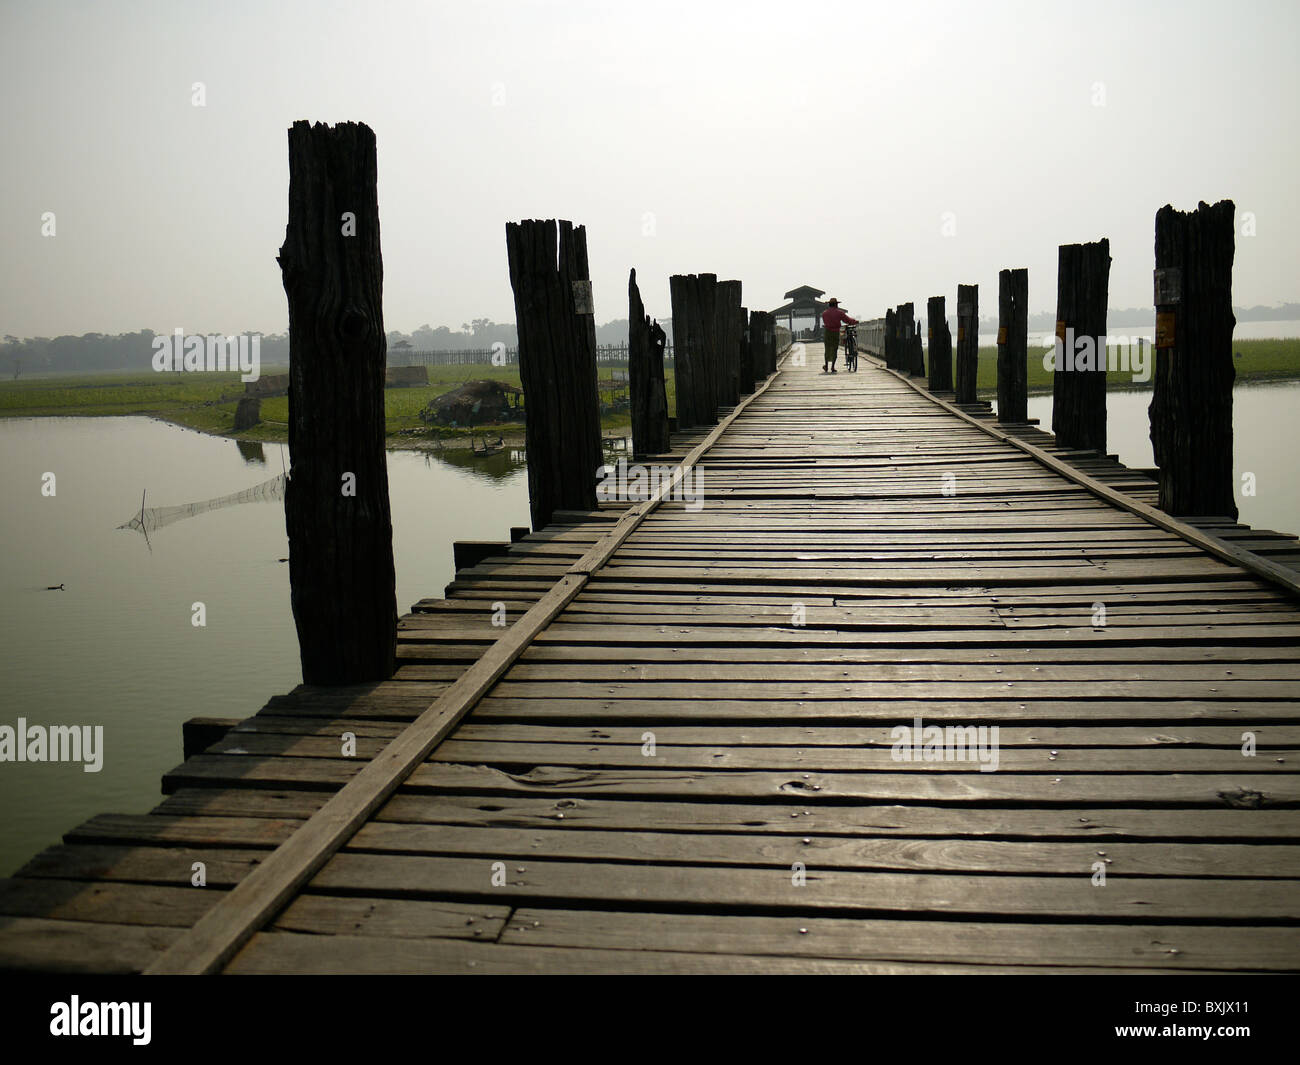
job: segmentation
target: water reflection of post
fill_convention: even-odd
[[[265,452],[261,442],[250,440],[236,440],[235,443],[242,458],[246,464],[255,464],[266,465]]]

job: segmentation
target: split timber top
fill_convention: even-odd
[[[443,600],[423,600],[399,625],[399,670],[392,681],[348,689],[296,689],[227,731],[164,778],[165,800],[150,815],[98,815],[0,885],[0,967],[97,972],[1271,972],[1300,970],[1300,611],[1294,589],[1295,540],[1207,519],[1208,534],[1154,514],[1154,483],[1106,458],[1063,453],[1033,426],[995,427],[978,408],[959,409],[864,359],[861,373],[823,376],[811,352],[807,366],[784,365],[712,431],[677,434],[672,455],[705,471],[703,510],[668,501],[570,515],[457,575]],[[998,771],[967,761],[895,761],[891,729],[922,724],[1000,727]],[[193,862],[206,863],[207,887],[190,887]],[[505,603],[511,627],[491,626],[495,602]],[[356,757],[341,757],[342,733],[356,735]]]

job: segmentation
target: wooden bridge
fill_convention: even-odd
[[[0,963],[6,967],[111,972],[1219,972],[1300,970],[1300,614],[1289,569],[1296,541],[1219,522],[1199,529],[1154,511],[1155,483],[1103,456],[1061,451],[1033,425],[995,427],[976,407],[960,408],[866,358],[858,375],[821,375],[819,355],[796,349],[712,430],[674,434],[672,453],[653,459],[703,473],[704,507],[669,497],[569,514],[458,574],[444,599],[421,601],[399,626],[399,670],[391,681],[345,688],[297,688],[239,724],[208,723],[208,744],[165,777],[166,800],[148,815],[94,817],[0,886]],[[960,743],[995,725],[996,772]],[[922,728],[915,745],[895,730]]]

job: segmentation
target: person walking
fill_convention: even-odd
[[[845,322],[856,325],[857,321],[840,308],[838,299],[831,298],[826,309],[822,314],[825,343],[823,372],[837,373],[835,365],[838,351],[841,324]]]

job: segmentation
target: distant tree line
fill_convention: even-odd
[[[150,329],[133,333],[113,335],[90,333],[81,336],[40,337],[23,339],[6,334],[0,347],[0,366],[7,377],[56,373],[93,373],[118,371],[151,372],[156,333]],[[288,363],[288,334],[263,335],[260,344],[260,357],[263,365],[283,365]]]
[[[137,332],[114,335],[91,333],[80,336],[41,337],[22,339],[6,334],[0,347],[0,367],[8,378],[56,373],[93,373],[119,371],[151,372],[155,334],[151,329]],[[513,349],[517,344],[517,332],[514,323],[495,323],[487,319],[477,319],[455,331],[443,325],[435,329],[426,324],[410,333],[392,331],[386,334],[389,348],[423,351],[486,349],[498,341]],[[287,365],[289,360],[288,333],[262,334],[260,345],[261,364],[265,366]],[[625,344],[628,339],[628,320],[620,319],[597,326],[597,344]],[[670,323],[663,323],[670,334]]]
[[[476,319],[472,322],[463,324],[456,332],[445,326],[433,328],[426,324],[409,333],[390,331],[387,335],[389,349],[401,347],[417,351],[478,350],[491,348],[498,341],[510,348],[517,347],[517,332],[514,323],[496,323],[486,319]],[[627,343],[629,335],[628,319],[616,319],[597,326],[597,345],[614,345]],[[671,340],[671,321],[662,323]]]

